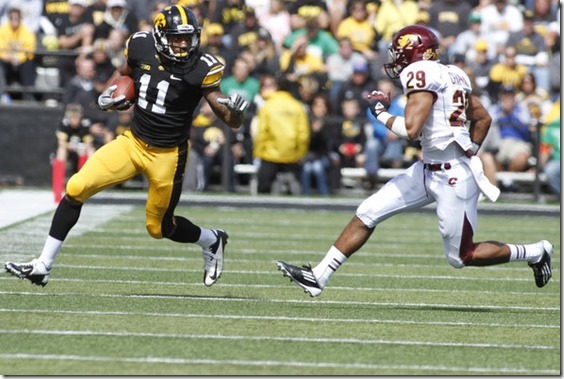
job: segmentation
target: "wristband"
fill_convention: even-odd
[[[387,122],[390,118],[394,117],[393,115],[385,111],[377,115],[377,120],[383,124],[385,127]]]
[[[407,133],[405,121],[405,118],[400,116],[396,116],[394,121],[391,126],[390,130],[400,137],[409,139],[409,137]]]

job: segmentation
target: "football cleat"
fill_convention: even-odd
[[[6,271],[17,277],[21,279],[26,279],[37,285],[44,286],[48,283],[50,270],[46,268],[43,262],[42,262],[34,258],[31,262],[27,263],[16,263],[6,262],[5,267]]]
[[[548,241],[544,240],[538,243],[541,243],[544,250],[544,252],[539,261],[535,263],[529,263],[529,265],[532,269],[534,274],[536,286],[540,288],[546,285],[552,276],[551,257],[553,253],[553,246]]]
[[[225,246],[227,244],[228,234],[223,230],[217,229],[212,231],[217,237],[217,241],[208,248],[203,250],[204,262],[204,283],[207,287],[213,285],[219,278],[223,270],[224,264],[223,258]]]
[[[281,261],[277,261],[278,270],[282,272],[285,277],[289,277],[292,281],[304,289],[304,293],[305,292],[309,293],[311,297],[315,297],[321,294],[323,287],[319,285],[310,267],[303,266],[302,268],[297,267],[286,263]]]

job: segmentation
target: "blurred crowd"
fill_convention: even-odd
[[[341,186],[340,167],[365,168],[366,175],[360,184],[370,191],[376,187],[380,167],[403,168],[418,158],[418,143],[397,138],[368,112],[366,99],[369,92],[376,89],[392,94],[391,114],[402,115],[405,99],[400,86],[386,76],[382,66],[388,58],[387,48],[395,32],[409,24],[422,24],[432,29],[440,38],[441,62],[459,65],[467,72],[474,83],[475,92],[489,108],[493,118],[492,128],[480,152],[489,179],[504,188],[513,190],[516,183],[496,183],[496,172],[541,170],[546,174],[551,190],[560,195],[560,10],[559,0],[177,0],[0,0],[0,103],[7,104],[18,101],[32,101],[67,107],[86,120],[94,149],[101,146],[131,123],[131,110],[120,112],[102,112],[97,105],[97,99],[116,67],[124,62],[123,44],[133,32],[152,29],[154,16],[170,3],[186,6],[195,13],[202,30],[200,50],[213,54],[225,63],[225,74],[220,88],[227,95],[238,93],[251,103],[244,126],[235,133],[219,123],[208,107],[202,106],[192,126],[193,174],[185,185],[197,191],[206,191],[228,164],[227,177],[229,190],[234,191],[239,179],[232,170],[235,164],[269,165],[269,175],[259,179],[259,192],[280,192],[327,195],[337,193]],[[295,109],[291,116],[280,110]]]

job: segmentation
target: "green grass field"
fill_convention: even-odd
[[[222,208],[177,208],[177,214],[185,215],[201,226],[225,228],[230,235],[224,274],[211,289],[202,284],[203,262],[199,246],[152,240],[144,229],[144,207],[87,205],[76,228],[71,232],[51,274],[51,281],[44,289],[16,279],[5,273],[0,276],[0,363],[3,375],[454,375],[560,375],[560,219],[552,217],[481,216],[476,240],[493,239],[512,242],[533,242],[546,237],[555,247],[553,280],[543,289],[536,288],[529,266],[522,262],[486,268],[453,269],[445,260],[434,214],[401,214],[380,225],[366,246],[342,266],[319,298],[311,298],[276,270],[276,259],[296,264],[319,262],[353,212],[298,211]],[[52,213],[0,230],[3,260],[29,260],[39,254],[51,220]]]

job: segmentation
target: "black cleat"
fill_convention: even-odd
[[[293,282],[297,284],[304,289],[305,292],[309,293],[311,297],[315,297],[321,294],[323,288],[318,283],[310,267],[303,266],[303,269],[286,263],[281,261],[277,261],[278,270],[282,272],[285,277],[289,277]]]
[[[529,265],[532,269],[534,274],[536,286],[540,288],[546,285],[552,276],[551,257],[553,253],[553,246],[548,241],[544,240],[540,242],[544,248],[544,252],[540,260],[536,263],[529,263]]]

